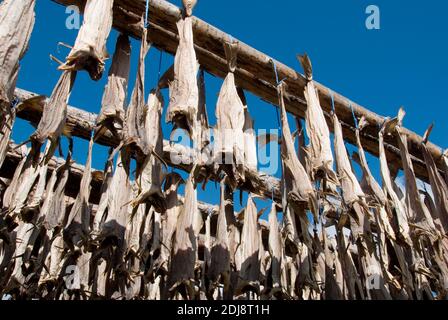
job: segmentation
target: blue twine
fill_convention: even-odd
[[[160,50],[159,68],[158,69],[158,82],[160,81],[161,73],[161,69],[163,56],[163,52],[164,51]]]
[[[355,115],[355,114],[352,103],[350,101],[349,104],[352,114],[355,126],[355,128],[358,128],[358,121]]]
[[[329,89],[329,91],[331,99],[332,112],[335,113],[335,104],[333,91]]]
[[[271,59],[272,63],[273,63],[274,71],[276,79],[276,83],[278,86],[279,82],[280,84],[279,79],[277,67],[275,61]]]
[[[148,21],[149,15],[149,0],[146,0],[146,5],[145,20],[145,28],[148,28],[149,26],[149,19]]]
[[[18,98],[16,96],[12,102],[11,100],[11,108],[15,108],[20,102]]]

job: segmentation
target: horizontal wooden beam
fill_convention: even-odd
[[[383,123],[385,118],[351,101],[345,97],[316,82],[321,102],[330,131],[333,127],[331,117],[331,92],[333,92],[336,112],[343,126],[344,139],[351,144],[356,145],[354,122],[350,105],[351,105],[357,118],[364,116],[370,124],[363,131],[361,138],[364,149],[377,158],[379,154],[378,139],[379,128]],[[238,47],[238,67],[235,73],[237,85],[274,105],[278,105],[278,100],[273,69],[270,57],[240,41]],[[205,70],[214,75],[223,78],[227,73],[227,67],[223,43],[231,38],[229,35],[198,18],[194,17],[193,27],[196,53],[200,64]],[[149,12],[150,22],[149,40],[154,46],[171,54],[176,52],[178,41],[176,23],[181,17],[181,11],[178,7],[163,0],[151,0]],[[274,59],[280,79],[286,79],[287,88],[285,96],[286,110],[297,117],[303,118],[307,106],[304,97],[305,78],[292,68]],[[118,30],[139,39],[142,33],[140,22],[141,17],[145,11],[146,0],[115,0],[114,7],[114,27]],[[414,132],[404,129],[408,136],[409,148],[416,175],[424,181],[428,181],[428,175],[421,150],[422,137]],[[389,162],[398,168],[402,168],[401,158],[395,136],[387,136],[385,140],[387,157]],[[426,146],[434,158],[438,167],[442,169],[442,148],[430,143]],[[82,10],[86,0],[52,0],[63,5],[78,5]]]
[[[249,170],[246,173],[247,182],[238,187],[241,189],[264,197],[271,198],[273,191],[275,200],[281,204],[280,179],[258,172]],[[97,115],[72,106],[68,106],[67,119],[67,125],[71,127],[71,134],[86,140],[90,140],[92,130],[94,130]],[[173,167],[187,172],[191,171],[195,158],[194,152],[191,148],[177,144],[171,143],[165,140],[163,158],[167,164]],[[35,99],[33,103],[25,103],[20,106],[17,115],[20,118],[28,121],[37,126],[42,115],[43,106],[47,98],[43,97],[40,99]],[[105,146],[114,147],[118,146],[119,142],[108,130],[95,142]],[[17,88],[15,92],[15,97],[20,101],[25,101],[38,96],[38,94]],[[219,181],[219,177],[212,176],[210,180]]]

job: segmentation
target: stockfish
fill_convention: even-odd
[[[342,127],[335,113],[333,113],[335,150],[338,176],[341,184],[343,200],[348,209],[348,214],[350,217],[350,228],[355,241],[360,259],[360,266],[366,281],[376,276],[382,281],[381,274],[372,274],[372,272],[381,271],[379,263],[376,254],[376,248],[372,238],[371,223],[372,217],[365,200],[365,195],[353,171],[343,139],[342,131]],[[367,288],[366,292],[368,297],[372,294],[378,294],[382,295],[382,299],[389,298],[389,294],[383,284],[380,288],[376,288],[382,291]]]
[[[176,52],[174,64],[174,80],[169,84],[170,92],[170,100],[166,116],[166,121],[175,124],[175,129],[179,128],[187,131],[192,139],[197,138],[194,131],[197,127],[196,123],[198,111],[199,95],[197,76],[199,66],[196,57],[194,46],[192,20],[191,13],[196,1],[184,1],[186,11],[190,13],[176,23],[179,36],[179,44]]]
[[[425,135],[424,143],[422,143],[422,148],[421,148],[425,161],[428,173],[432,191],[434,196],[434,210],[431,210],[433,215],[436,215],[439,222],[443,228],[443,234],[446,234],[448,231],[448,188],[437,167],[433,158],[426,145],[427,141],[429,137],[430,130],[428,130]]]
[[[238,88],[239,94],[244,106],[244,117],[245,119],[243,128],[244,136],[244,165],[248,170],[256,172],[257,170],[258,159],[257,156],[257,140],[256,135],[254,129],[254,121],[251,116],[249,112],[245,96],[243,90]]]
[[[178,187],[183,181],[179,174],[175,173],[171,173],[167,175],[165,182],[165,192],[167,207],[167,209],[161,223],[162,223],[161,250],[160,255],[156,264],[158,269],[167,274],[169,270],[173,240],[173,237],[175,233],[178,220],[182,207],[178,197]]]
[[[234,73],[236,69],[238,42],[227,43],[227,41],[224,45],[229,71],[221,88],[218,98],[216,109],[216,113],[217,125],[215,129],[215,162],[223,166],[229,178],[229,182],[233,188],[241,181],[245,181],[244,168],[244,135],[243,130],[245,122],[244,106],[239,95],[235,85],[235,77]]]
[[[19,62],[24,56],[27,50],[32,31],[34,26],[35,18],[34,8],[36,0],[25,0],[21,1],[5,0],[0,4],[0,99],[0,127],[2,127],[5,120],[5,116],[10,113],[10,105],[14,98],[14,92],[19,70]]]
[[[443,153],[442,160],[442,165],[444,169],[444,175],[446,184],[448,185],[448,149]]]
[[[411,159],[408,150],[406,134],[402,131],[401,126],[402,120],[405,114],[401,108],[398,118],[398,124],[395,128],[398,135],[397,139],[401,154],[403,165],[403,169],[406,180],[406,195],[405,199],[410,222],[416,234],[425,233],[431,238],[437,238],[437,233],[433,220],[428,210],[422,201],[418,189],[416,179]]]
[[[310,142],[308,150],[312,176],[312,180],[315,181],[323,178],[327,183],[330,190],[335,191],[333,186],[338,184],[338,180],[333,168],[334,161],[331,146],[329,130],[319,101],[318,93],[313,81],[312,68],[311,62],[308,55],[298,57],[305,73],[305,77],[307,81],[304,94],[307,102],[306,119],[306,128]]]
[[[124,239],[125,229],[128,219],[128,208],[127,204],[131,195],[131,184],[129,180],[128,174],[123,164],[124,160],[122,160],[128,156],[121,152],[120,151],[116,164],[115,172],[112,179],[108,193],[108,212],[107,217],[102,227],[102,237],[115,237],[120,242]],[[123,244],[119,244],[119,246],[123,246]]]
[[[311,245],[308,233],[308,220],[305,210],[308,206],[316,218],[317,216],[317,199],[311,182],[304,167],[298,158],[295,150],[294,143],[288,122],[284,100],[285,86],[282,82],[277,88],[279,96],[281,112],[282,134],[281,149],[282,167],[283,171],[282,176],[282,185],[284,196],[284,208],[290,206],[292,210],[291,215],[297,215],[300,221],[301,228],[301,232],[306,244]]]
[[[92,232],[92,238],[94,239],[100,234],[102,226],[104,222],[106,217],[108,204],[109,202],[108,198],[109,194],[108,193],[113,176],[113,159],[108,159],[105,166],[104,173],[104,178],[103,182],[101,186],[100,193],[101,194],[100,199],[94,219],[93,223]]]
[[[197,241],[194,228],[195,220],[198,213],[197,202],[197,193],[195,187],[194,175],[190,175],[187,181],[185,189],[185,197],[184,204],[180,212],[177,223],[173,243],[172,260],[170,266],[169,280],[168,281],[170,294],[180,293],[191,300],[194,296],[194,289],[195,269],[197,252]]]
[[[379,152],[380,168],[383,186],[383,190],[385,194],[390,200],[389,206],[391,206],[395,214],[397,222],[396,235],[398,236],[409,245],[412,245],[412,242],[410,238],[410,230],[408,222],[408,218],[406,210],[395,190],[393,180],[391,176],[386,155],[384,141],[384,135],[388,133],[391,121],[384,123],[384,124],[379,133]]]
[[[366,181],[363,191],[373,199],[372,203],[375,205],[377,214],[375,217],[378,224],[382,231],[385,232],[390,239],[395,240],[395,233],[389,220],[389,215],[386,209],[387,198],[381,187],[373,176],[368,165],[364,149],[361,142],[361,130],[368,124],[364,117],[362,117],[359,122],[358,127],[356,130],[356,139],[359,154],[354,154],[354,158],[359,164],[363,173],[363,181]],[[383,254],[383,258],[387,258],[387,254]],[[385,247],[384,242],[382,247]]]
[[[92,178],[91,172],[91,168],[93,145],[93,139],[91,139],[89,145],[87,158],[84,172],[81,181],[78,195],[68,217],[64,231],[64,236],[65,240],[73,249],[78,250],[81,246],[83,242],[85,243],[90,232],[91,211],[89,205],[89,201],[91,186],[90,186]]]
[[[162,169],[162,164],[160,156],[163,152],[163,136],[160,121],[163,105],[163,98],[160,92],[158,91],[152,91],[149,97],[148,102],[145,125],[146,135],[145,139],[148,152],[141,169],[137,174],[136,180],[139,188],[138,197],[130,203],[134,207],[146,202],[152,204],[158,212],[163,212],[167,209],[162,189],[163,176]]]
[[[260,283],[259,279],[260,271],[260,261],[259,256],[260,244],[258,232],[258,218],[257,209],[253,200],[252,196],[250,194],[244,214],[244,221],[242,230],[240,247],[239,248],[241,256],[241,267],[236,291],[237,295],[248,292],[255,292],[258,296],[260,293]]]
[[[112,27],[112,16],[113,0],[87,0],[84,10],[83,17],[83,23],[79,31],[75,43],[64,64],[59,67],[60,70],[69,70],[71,71],[86,70],[89,74],[92,80],[99,80],[102,76],[104,69],[105,61],[108,57],[106,46],[107,39]]]
[[[269,242],[268,240],[269,253],[271,258],[270,271],[269,269],[270,276],[272,283],[268,283],[271,290],[270,294],[273,296],[279,291],[285,290],[287,288],[282,288],[282,278],[281,280],[283,261],[283,246],[278,221],[276,207],[276,205],[273,201],[269,217]]]
[[[97,135],[101,134],[102,128],[104,127],[108,129],[117,136],[119,134],[116,132],[122,129],[124,120],[125,113],[124,109],[126,101],[130,64],[131,48],[128,36],[121,33],[117,40],[115,51],[113,58],[111,67],[109,71],[108,81],[102,98],[101,110],[96,121],[97,125]]]
[[[3,115],[2,118],[4,117],[4,124],[0,125],[1,129],[0,135],[0,168],[2,167],[8,151],[9,149],[10,139],[12,131],[12,129],[15,119],[16,115],[15,114],[15,110],[11,110],[11,111]]]
[[[224,290],[227,291],[230,284],[230,263],[229,240],[228,226],[226,216],[225,184],[221,181],[221,187],[220,204],[217,224],[216,239],[211,250],[211,256],[210,267],[208,270],[208,278],[210,282],[209,292],[213,292],[220,282],[224,284]]]
[[[123,142],[125,147],[132,148],[136,147],[139,151],[145,155],[148,155],[149,151],[147,145],[145,126],[146,120],[147,122],[145,111],[145,89],[144,85],[145,73],[145,58],[148,52],[149,48],[147,40],[147,29],[143,28],[137,75],[134,87],[132,93],[130,102],[127,109],[123,134]]]
[[[40,151],[41,145],[48,139],[51,141],[51,146],[45,155],[44,162],[48,162],[54,154],[59,142],[60,137],[63,133],[68,134],[66,126],[67,110],[67,104],[76,76],[76,72],[64,71],[61,76],[53,91],[51,96],[44,106],[42,117],[35,132],[30,137],[32,144],[32,149],[37,155]]]

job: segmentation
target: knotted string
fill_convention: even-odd
[[[145,19],[145,28],[148,28],[149,26],[149,0],[146,0],[146,4]]]
[[[356,129],[358,129],[358,121],[355,114],[353,106],[351,102],[349,102],[349,106],[351,110],[355,126]]]

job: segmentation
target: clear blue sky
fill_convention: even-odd
[[[445,110],[448,106],[448,45],[446,40],[447,28],[448,2],[440,0],[417,1],[381,0],[308,1],[292,0],[262,1],[248,0],[207,1],[199,0],[194,14],[235,37],[286,64],[300,70],[294,55],[307,51],[314,65],[315,79],[356,102],[382,115],[394,116],[400,104],[406,107],[407,114],[405,126],[421,134],[432,121],[436,124],[431,138],[433,142],[445,148],[448,129]],[[57,48],[58,41],[73,44],[77,34],[76,30],[65,29],[65,8],[47,0],[38,0],[36,7],[36,22],[29,50],[22,63],[18,84],[22,88],[49,96],[60,74],[56,69],[57,65],[49,60],[49,53],[63,60],[68,52],[66,48]],[[100,109],[100,104],[110,60],[106,67],[106,74],[100,82],[92,82],[85,72],[79,73],[69,104],[97,113]],[[275,109],[253,96],[248,96],[248,103],[257,128],[277,128]],[[208,111],[213,125],[216,99],[222,80],[206,76]],[[157,49],[152,49],[147,59],[146,88],[147,92],[156,84],[159,55]],[[380,7],[381,13],[381,30],[368,31],[365,26],[365,8],[372,3]],[[34,129],[19,120],[12,135],[16,142],[24,141]],[[75,160],[84,164],[87,148],[87,141],[75,140]],[[216,204],[220,198],[212,183],[207,189],[209,193],[199,192],[199,199]],[[106,155],[103,147],[95,146],[94,168],[102,169]],[[134,83],[139,43],[133,40],[133,58],[131,68],[130,91]],[[112,55],[117,33],[113,32],[109,38],[108,49]],[[166,69],[172,62],[172,57],[165,54],[162,69]],[[377,161],[370,157],[371,168],[377,175],[378,169]],[[170,128],[164,124],[164,132],[168,133]],[[181,1],[169,1],[179,6]]]

